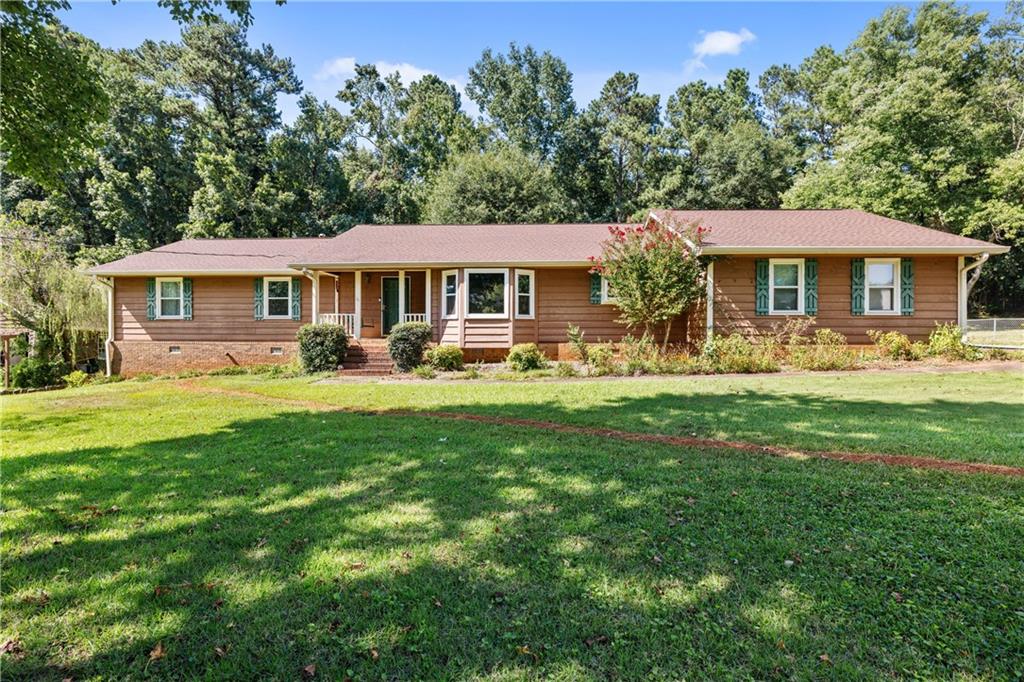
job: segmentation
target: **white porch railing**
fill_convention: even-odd
[[[406,313],[404,316],[404,322],[426,322],[426,313]]]
[[[342,326],[344,330],[349,337],[354,337],[355,333],[355,313],[331,313],[325,314],[323,313],[319,315],[319,322],[326,324],[336,324]]]

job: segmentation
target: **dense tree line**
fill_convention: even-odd
[[[733,69],[720,84],[685,83],[663,104],[658,95],[641,92],[637,74],[615,73],[585,108],[572,98],[572,73],[558,56],[513,44],[503,53],[486,50],[470,69],[466,94],[482,112],[476,121],[465,113],[458,89],[431,74],[409,84],[362,64],[330,102],[303,93],[290,60],[247,40],[247,8],[231,23],[215,16],[208,3],[175,3],[185,22],[179,43],[144,43],[135,50],[107,51],[61,27],[51,13],[37,26],[33,45],[56,41],[78,73],[93,71],[99,78],[67,80],[78,107],[57,124],[4,118],[3,213],[65,244],[78,260],[100,260],[188,237],[335,235],[356,223],[618,221],[639,217],[649,207],[712,208],[855,207],[942,229],[1019,246],[987,267],[975,298],[993,310],[1024,307],[1024,11],[1015,0],[999,22],[949,2],[885,9],[842,51],[824,45],[798,65],[772,66],[753,84],[749,73]],[[279,94],[300,94],[298,118],[283,126],[276,102]],[[4,100],[11,82],[15,61],[4,65]],[[4,5],[5,25],[23,19]]]

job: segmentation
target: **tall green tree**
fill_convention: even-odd
[[[507,55],[485,50],[477,62],[469,71],[469,80],[466,91],[501,137],[528,154],[535,154],[544,160],[552,159],[577,111],[572,95],[572,75],[564,61],[547,52],[538,53],[530,46],[522,48],[511,42]]]
[[[285,207],[295,198],[278,187],[269,172],[269,135],[281,125],[276,96],[280,94],[298,94],[302,88],[290,60],[278,57],[268,44],[255,49],[248,44],[246,31],[242,26],[221,21],[191,25],[183,34],[181,44],[164,44],[159,51],[164,53],[169,68],[166,76],[173,85],[189,93],[195,101],[191,116],[201,135],[195,164],[200,184],[193,196],[188,218],[183,227],[185,234],[192,237],[279,236],[291,231]]]
[[[479,223],[542,223],[557,222],[565,218],[564,202],[553,181],[549,167],[514,147],[500,146],[484,153],[469,153],[456,158],[437,176],[428,195],[424,211],[424,220],[428,223],[472,224]]]

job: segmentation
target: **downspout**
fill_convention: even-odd
[[[989,259],[990,255],[988,252],[984,252],[975,260],[968,265],[961,259],[962,264],[959,269],[958,286],[959,301],[958,322],[962,332],[966,334],[967,312],[967,306],[969,294],[980,277],[981,271],[981,266]],[[967,273],[972,270],[976,270],[968,282]]]
[[[114,336],[114,279],[109,277],[109,281],[93,276],[95,281],[107,287],[107,336],[105,342],[105,375],[109,378],[112,374],[112,360]]]

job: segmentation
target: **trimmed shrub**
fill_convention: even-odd
[[[75,370],[62,377],[63,382],[69,387],[73,388],[80,387],[88,383],[90,379],[90,375],[80,370]]]
[[[424,379],[432,379],[436,378],[436,374],[435,369],[430,365],[425,364],[415,367],[412,371],[412,373],[419,378]]]
[[[926,353],[930,356],[940,357],[950,360],[978,360],[982,355],[978,349],[971,347],[963,341],[963,334],[961,328],[957,325],[949,323],[947,324],[938,324],[929,336]]]
[[[70,367],[61,360],[47,360],[36,357],[30,357],[24,359],[11,367],[11,386],[17,388],[38,388],[58,385],[62,383],[62,378],[69,373]]]
[[[775,344],[760,345],[754,343],[739,333],[734,333],[727,337],[716,337],[713,343],[709,345],[704,359],[711,371],[718,373],[763,373],[779,371],[780,365],[775,356]]]
[[[790,363],[797,368],[814,371],[847,370],[856,369],[859,365],[859,357],[857,353],[848,348],[846,337],[840,333],[830,329],[817,329],[811,344],[805,344],[794,338],[790,346]]]
[[[430,366],[439,371],[459,371],[463,369],[464,365],[464,357],[462,349],[456,345],[448,344],[442,344],[431,349],[426,352],[426,359]]]
[[[423,363],[424,354],[432,336],[432,326],[423,322],[408,322],[393,326],[387,341],[389,355],[400,372],[409,372]]]
[[[336,371],[344,360],[348,345],[348,339],[344,330],[340,325],[324,324],[309,324],[301,326],[297,334],[300,361],[304,371],[311,373]]]
[[[536,343],[523,343],[512,346],[506,358],[506,364],[513,370],[519,372],[546,368],[548,363],[547,359]]]
[[[917,360],[921,358],[920,347],[914,345],[905,334],[897,331],[884,332],[870,329],[867,333],[883,358],[894,360]]]
[[[596,344],[589,347],[589,354],[588,371],[591,376],[603,376],[617,374],[619,369],[618,365],[614,360],[614,353],[612,347],[608,344]]]

